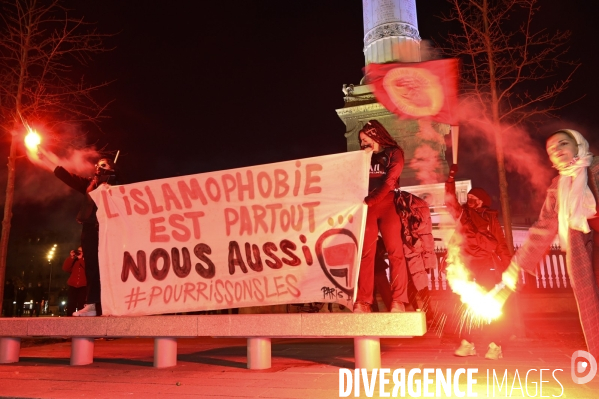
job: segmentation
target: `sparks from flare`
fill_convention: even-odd
[[[465,327],[469,329],[473,327],[478,327],[485,323],[487,324],[501,316],[503,303],[505,302],[496,297],[494,290],[489,292],[470,279],[470,274],[460,256],[460,241],[462,237],[456,234],[455,240],[448,245],[447,256],[447,268],[446,270],[447,280],[453,292],[459,295],[463,306],[461,307],[458,327],[460,331]]]
[[[24,141],[27,149],[28,149],[29,155],[33,155],[37,159],[38,146],[41,144],[41,137],[36,131],[31,128],[20,112],[18,114],[24,127],[25,127],[28,133],[25,137]]]

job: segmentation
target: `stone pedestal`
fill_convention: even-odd
[[[409,186],[444,182],[448,174],[448,164],[445,157],[446,144],[444,136],[449,134],[449,125],[433,122],[401,119],[390,112],[375,100],[367,86],[359,86],[354,88],[354,98],[346,102],[345,108],[335,110],[346,126],[345,136],[347,141],[347,151],[360,150],[358,132],[370,119],[375,119],[382,123],[404,151],[406,161],[400,180],[401,186]]]

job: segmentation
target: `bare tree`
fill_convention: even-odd
[[[49,1],[35,0],[14,0],[3,2],[0,18],[0,131],[8,136],[10,144],[6,193],[0,243],[0,308],[2,303],[8,244],[11,225],[15,180],[15,166],[21,144],[26,133],[25,124],[42,125],[56,133],[66,126],[78,126],[85,123],[98,123],[106,107],[94,100],[95,91],[108,83],[90,85],[84,82],[81,71],[96,53],[107,51],[102,41],[109,36],[98,33],[93,24],[89,24],[81,18],[73,18],[58,0]]]
[[[513,252],[513,240],[510,209],[504,157],[503,135],[509,129],[537,120],[544,116],[554,116],[554,112],[564,106],[557,102],[557,96],[567,88],[579,64],[566,60],[566,44],[570,36],[570,31],[548,32],[544,29],[537,29],[533,21],[539,9],[538,0],[448,0],[452,7],[449,13],[440,17],[444,21],[459,25],[460,33],[451,33],[447,36],[443,50],[448,55],[462,59],[461,83],[464,102],[479,111],[467,121],[493,132],[496,146],[501,206],[508,248]]]

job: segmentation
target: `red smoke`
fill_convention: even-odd
[[[477,148],[477,156],[485,155],[496,161],[496,153],[495,148],[496,144],[495,131],[499,131],[502,137],[506,171],[517,173],[522,176],[535,192],[544,193],[547,187],[548,182],[555,173],[548,167],[550,164],[544,146],[544,141],[535,138],[533,133],[522,128],[514,126],[501,124],[497,126],[490,123],[481,116],[483,112],[472,103],[464,101],[460,106],[461,120],[467,121],[463,139],[467,140],[475,135],[478,140],[483,140],[484,145]]]
[[[73,191],[67,186],[51,175],[56,166],[61,166],[72,173],[84,176],[92,176],[94,172],[94,162],[101,157],[97,150],[92,147],[79,149],[75,148],[83,139],[80,133],[73,131],[62,131],[59,136],[54,136],[49,133],[42,134],[41,144],[36,149],[23,148],[29,162],[19,162],[16,169],[15,194],[15,200],[16,204],[39,203],[44,204],[56,199],[71,195]],[[69,143],[69,146],[64,146],[63,143]],[[60,143],[56,137],[60,137]],[[61,144],[60,148],[57,144]]]
[[[440,164],[437,151],[427,144],[422,144],[415,150],[414,155],[410,162],[410,167],[416,171],[416,177],[421,184],[431,184],[439,182],[439,174],[438,169]]]
[[[410,167],[416,171],[416,177],[420,184],[433,184],[443,180],[446,178],[440,175],[442,169],[439,157],[439,147],[444,148],[444,139],[433,127],[430,120],[426,119],[418,120],[419,130],[416,134],[417,141],[421,143],[414,152],[413,158],[410,161]]]

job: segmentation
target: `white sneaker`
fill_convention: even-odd
[[[457,356],[463,357],[476,355],[476,351],[474,346],[475,345],[463,339],[460,346],[454,353]]]
[[[86,304],[83,309],[82,309],[78,311],[74,312],[72,316],[78,317],[95,316],[97,315],[95,304]]]
[[[502,354],[502,350],[501,346],[497,346],[494,342],[489,343],[489,348],[485,356],[485,359],[494,360],[500,359],[503,357]]]

